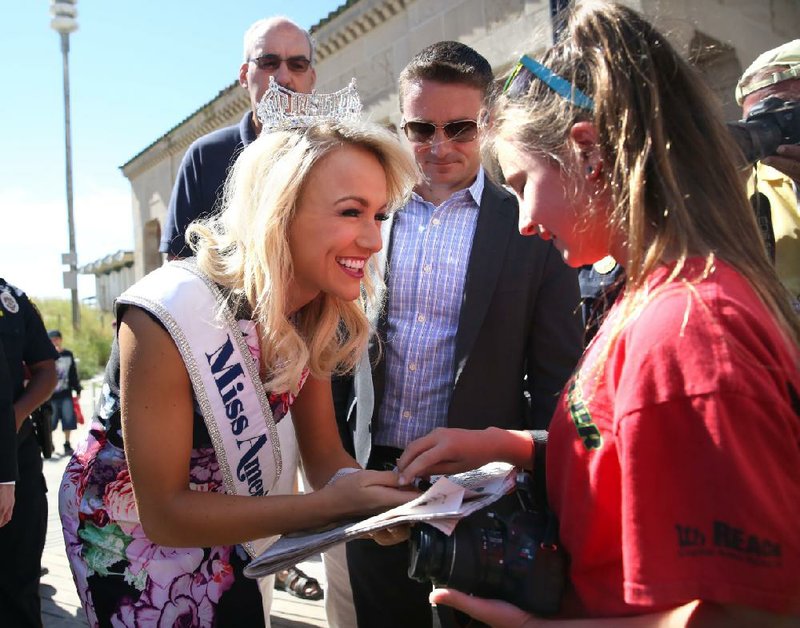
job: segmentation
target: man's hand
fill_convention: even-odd
[[[402,524],[383,530],[381,530],[370,533],[366,536],[380,545],[387,546],[394,545],[405,541],[410,538],[410,525],[406,524]]]
[[[15,502],[15,484],[2,484],[0,487],[0,527],[5,526],[10,520],[12,515]]]
[[[800,185],[800,143],[793,145],[782,145],[777,148],[776,155],[761,160],[763,163],[778,170],[793,180],[798,185]]]

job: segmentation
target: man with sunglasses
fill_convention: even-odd
[[[488,61],[467,45],[447,41],[433,44],[416,55],[400,74],[399,87],[402,127],[422,174],[409,203],[385,222],[383,260],[388,297],[376,322],[377,330],[369,361],[363,360],[353,387],[355,403],[348,417],[337,417],[350,428],[357,460],[373,469],[392,468],[407,444],[439,427],[537,429],[546,428],[560,392],[576,363],[582,347],[577,276],[549,241],[522,237],[517,230],[517,204],[512,195],[488,179],[480,163],[478,121],[494,77]],[[408,543],[382,547],[369,539],[347,543],[348,563],[359,627],[428,626],[433,622],[428,596],[431,585],[408,578]],[[439,612],[443,625],[451,625],[453,619]]]
[[[238,124],[215,131],[196,140],[186,152],[177,175],[168,209],[167,221],[162,237],[159,250],[171,259],[187,257],[193,255],[184,238],[185,231],[191,221],[216,212],[227,172],[241,150],[258,136],[262,127],[256,115],[256,107],[268,86],[270,76],[274,76],[278,84],[297,92],[309,93],[315,88],[316,72],[313,66],[314,45],[310,34],[288,18],[272,17],[257,21],[249,27],[244,36],[244,58],[239,70],[238,82],[248,93],[251,106]]]

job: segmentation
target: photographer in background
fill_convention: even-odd
[[[796,299],[800,299],[800,211],[798,197],[800,193],[800,144],[787,144],[778,147],[775,155],[766,158],[756,164],[753,173],[748,182],[748,196],[762,224],[764,216],[771,225],[767,246],[774,260],[780,280]],[[747,118],[753,109],[767,98],[776,97],[786,101],[800,101],[800,39],[796,39],[760,55],[745,71],[736,87],[736,101],[742,106],[743,118]]]

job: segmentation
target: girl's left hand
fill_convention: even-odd
[[[513,605],[505,601],[475,597],[454,589],[436,588],[431,593],[429,597],[431,604],[439,604],[446,605],[463,612],[472,617],[494,628],[532,628],[543,625],[542,621]]]

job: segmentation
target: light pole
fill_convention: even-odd
[[[69,238],[69,253],[62,256],[62,263],[69,265],[69,271],[64,272],[64,287],[71,291],[73,329],[77,331],[80,326],[80,312],[77,285],[77,258],[73,209],[72,168],[70,112],[69,69],[68,61],[69,45],[69,34],[78,29],[76,0],[51,0],[50,13],[52,17],[50,26],[60,34],[63,65],[63,76],[65,123],[66,175],[67,209]]]

